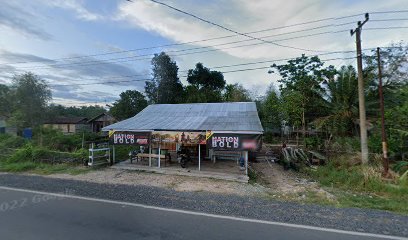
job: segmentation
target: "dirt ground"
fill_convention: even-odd
[[[311,196],[320,198],[327,201],[335,201],[335,197],[331,194],[320,187],[318,183],[310,180],[306,178],[303,174],[292,171],[285,171],[282,166],[278,165],[279,164],[263,161],[262,162],[254,163],[251,165],[257,174],[257,181],[268,190],[268,194],[273,197],[277,198],[288,199],[286,198],[294,199],[292,198],[304,199]]]
[[[247,184],[236,182],[204,178],[197,178],[185,176],[166,175],[162,174],[142,172],[136,171],[107,168],[105,169],[97,170],[82,174],[77,175],[61,174],[55,174],[48,176],[54,178],[68,179],[101,183],[115,184],[138,185],[142,185],[158,187],[163,187],[173,189],[177,191],[182,191],[199,192],[204,191],[218,193],[245,195],[262,195],[268,189],[258,184]]]
[[[243,183],[205,178],[197,178],[184,176],[166,175],[161,174],[109,168],[91,171],[86,173],[77,175],[61,174],[55,174],[48,176],[53,178],[70,179],[100,183],[136,185],[142,185],[169,188],[178,191],[201,192],[201,191],[246,196],[264,196],[281,199],[305,199],[308,192],[325,199],[333,199],[331,195],[319,187],[317,183],[308,180],[297,173],[290,171],[284,171],[282,167],[275,163],[259,162],[257,163],[251,163],[251,167],[256,171],[257,178],[255,183]]]

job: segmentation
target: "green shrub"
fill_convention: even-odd
[[[403,185],[398,185],[398,181],[391,183],[387,181],[383,181],[381,177],[382,168],[378,166],[374,165],[365,166],[353,164],[354,160],[352,159],[348,159],[344,155],[328,162],[325,166],[319,166],[316,171],[310,171],[311,176],[317,180],[323,185],[329,187],[334,187],[348,191],[363,192],[374,193],[385,196],[390,195],[400,198],[408,196],[408,187],[404,187]]]
[[[303,141],[304,141],[304,144],[307,149],[313,149],[318,150],[322,148],[323,146],[323,141],[321,137],[316,136],[312,136],[310,137],[305,137]]]
[[[0,150],[11,148],[13,149],[21,147],[25,144],[28,143],[26,142],[28,141],[21,137],[9,135],[7,134],[0,134]]]
[[[337,152],[346,152],[351,153],[360,151],[360,139],[356,137],[335,137],[326,148],[327,150]]]
[[[6,159],[6,162],[10,163],[12,162],[16,163],[20,162],[24,162],[33,161],[33,146],[30,144],[25,144],[24,147],[17,149],[11,156]]]
[[[401,161],[397,162],[395,165],[394,164],[392,168],[394,171],[399,173],[402,174],[408,170],[408,161]]]
[[[281,143],[280,137],[276,136],[277,135],[271,132],[265,132],[263,136],[263,142],[273,144],[277,144]]]

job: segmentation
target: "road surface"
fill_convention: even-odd
[[[76,239],[175,239],[299,239],[309,239],[313,240],[324,239],[405,239],[389,236],[363,233],[280,223],[219,215],[183,210],[150,206],[139,204],[76,196],[72,196],[70,192],[52,193],[4,187],[0,187],[0,239],[35,239],[42,240],[51,239],[55,240]]]

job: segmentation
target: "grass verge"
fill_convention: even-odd
[[[21,162],[0,162],[0,171],[17,173],[18,172],[28,172],[37,174],[48,175],[58,173],[64,173],[68,174],[75,175],[86,173],[92,170],[91,168],[87,168],[83,166],[74,165],[62,163],[60,164],[55,164],[41,163],[29,161],[25,161]]]
[[[353,207],[386,210],[399,213],[408,214],[408,184],[399,180],[398,176],[388,179],[381,178],[382,167],[377,164],[373,164],[366,166],[355,164],[351,164],[347,157],[341,157],[331,161],[327,165],[318,167],[317,170],[308,172],[311,177],[321,184],[324,190],[328,192],[336,198],[335,205],[339,207]],[[319,199],[310,198],[310,201],[316,203]]]

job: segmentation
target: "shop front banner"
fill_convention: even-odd
[[[150,136],[150,132],[140,132],[120,131],[111,131],[110,133],[109,131],[109,136],[110,144],[117,145],[148,145],[149,143]]]
[[[261,134],[245,134],[223,133],[213,133],[207,130],[206,136],[206,140],[207,148],[217,150],[243,151],[254,151],[258,150],[261,146]]]
[[[183,144],[181,143],[190,144],[206,144],[205,137],[205,132],[183,132],[163,131],[156,131],[152,133],[152,142],[176,143]]]

